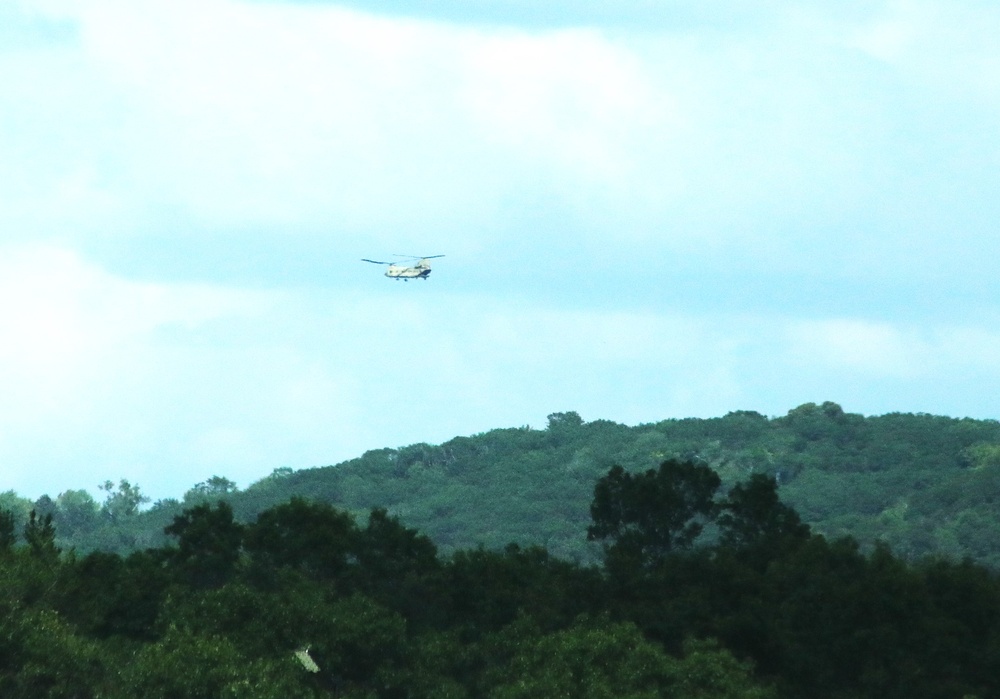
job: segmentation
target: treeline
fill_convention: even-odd
[[[573,412],[551,414],[544,429],[520,428],[499,429],[434,445],[423,444],[374,450],[340,465],[300,470],[281,468],[245,489],[218,475],[198,484],[181,497],[146,504],[137,486],[126,481],[102,485],[104,502],[98,502],[84,491],[71,491],[30,501],[10,492],[0,495],[0,504],[25,520],[30,510],[53,516],[60,547],[123,553],[167,544],[163,529],[186,508],[220,499],[230,503],[238,522],[252,523],[260,512],[298,496],[329,503],[362,519],[372,507],[384,507],[406,525],[426,533],[444,553],[481,546],[496,551],[513,541],[524,547],[541,544],[554,556],[583,563],[600,561],[600,548],[585,539],[593,483],[616,464],[635,474],[668,459],[700,460],[717,472],[727,488],[757,473],[777,479],[782,500],[794,507],[813,530],[830,538],[852,536],[868,551],[880,541],[909,562],[928,556],[966,557],[1000,570],[1000,522],[996,516],[994,494],[1000,490],[1000,423],[994,420],[960,419],[922,414],[891,414],[869,417],[845,412],[837,403],[804,404],[777,418],[749,411],[734,412],[718,418],[669,420],[631,427],[604,420],[586,422]]]
[[[945,699],[1000,696],[1000,579],[976,564],[941,561],[907,564],[882,546],[865,555],[854,540],[818,536],[778,497],[775,479],[758,474],[727,490],[715,470],[692,462],[671,460],[640,474],[613,467],[593,487],[585,536],[602,549],[602,565],[587,566],[555,557],[543,547],[459,550],[443,557],[429,538],[377,508],[362,523],[327,503],[295,499],[265,510],[252,523],[240,523],[224,501],[187,508],[165,528],[171,544],[128,554],[59,552],[51,516],[30,515],[18,544],[13,514],[0,512],[0,696],[9,698],[362,697],[384,699],[549,699],[562,696],[583,699],[675,697],[685,699]]]

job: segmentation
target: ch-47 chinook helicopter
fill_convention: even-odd
[[[395,255],[399,257],[403,257],[417,261],[413,265],[391,262],[379,261],[363,258],[362,261],[389,266],[384,276],[399,280],[407,281],[412,278],[417,278],[426,280],[431,271],[429,259],[444,257],[446,255],[438,255],[421,257],[401,255]]]

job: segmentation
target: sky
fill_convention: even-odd
[[[997,418],[1000,392],[1000,43],[1000,6],[975,0],[841,2],[586,0],[370,0],[287,2],[253,0],[8,0],[0,4],[0,488],[34,498],[126,478],[154,499],[176,497],[215,474],[246,486],[278,469],[332,465],[374,449],[443,441],[502,427],[545,427],[547,414],[568,411],[631,425],[750,409],[775,417],[805,402],[835,401],[855,413],[923,412],[956,417]],[[395,282],[361,258],[387,260],[396,255],[442,255],[428,281]]]

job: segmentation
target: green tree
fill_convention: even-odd
[[[33,505],[31,501],[25,498],[18,496],[12,489],[4,492],[0,493],[0,509],[10,511],[14,516],[16,522],[22,522],[26,520]]]
[[[138,485],[132,485],[127,479],[121,479],[117,487],[109,479],[98,487],[107,493],[102,509],[104,516],[114,523],[119,523],[138,514],[142,505],[150,501],[148,497],[142,494]]]
[[[689,639],[684,643],[682,659],[673,663],[673,680],[670,695],[687,699],[772,699],[775,695],[774,689],[754,678],[752,663],[739,660],[713,640],[699,640]]]
[[[512,543],[501,552],[480,549],[455,552],[444,571],[444,586],[448,607],[447,617],[466,628],[470,637],[478,637],[506,626],[522,615],[527,615],[547,629],[562,627],[581,614],[602,608],[600,576],[594,568],[582,569],[574,564],[553,558],[543,547],[522,548]]]
[[[578,699],[655,699],[665,695],[670,682],[670,660],[659,647],[645,640],[635,625],[603,623],[584,620],[564,631],[518,639],[516,650],[506,666],[495,671],[496,678],[487,695],[490,699],[551,699],[559,697]]]
[[[49,560],[57,558],[60,550],[55,544],[55,529],[52,523],[52,514],[47,514],[43,517],[38,517],[34,509],[29,513],[29,519],[24,528],[24,537],[29,547],[30,552],[36,557]]]
[[[467,699],[479,695],[470,689],[476,685],[474,677],[478,677],[483,661],[479,646],[463,639],[461,633],[454,629],[426,632],[411,638],[406,651],[406,667],[401,670],[405,675],[399,683],[406,688],[408,699]]]
[[[165,533],[178,538],[178,548],[175,558],[176,563],[195,587],[216,587],[227,581],[232,575],[239,560],[245,527],[234,521],[232,509],[226,502],[220,500],[214,508],[206,503],[186,510],[175,518],[172,524],[165,528]]]
[[[668,655],[657,645],[646,640],[634,623],[610,623],[606,618],[592,619],[583,618],[567,629],[546,635],[525,635],[523,630],[513,645],[516,649],[504,668],[492,672],[494,685],[488,691],[488,699],[551,699],[557,697],[580,699],[657,699],[661,697],[681,697],[685,699],[767,699],[773,693],[755,681],[750,664],[737,661],[729,652],[710,642],[685,643],[685,656],[679,659]]]
[[[426,536],[403,526],[396,517],[389,516],[385,509],[377,508],[371,511],[366,528],[358,530],[351,548],[357,563],[352,577],[354,586],[376,599],[406,613],[410,618],[425,617],[430,610],[427,602],[429,595],[428,587],[435,581],[440,570],[436,547]]]
[[[578,413],[571,411],[551,414],[547,416],[547,430],[550,443],[556,446],[567,444],[582,436],[583,421]]]
[[[16,532],[15,518],[13,513],[5,509],[0,509],[0,555],[11,551],[17,539]]]
[[[56,501],[55,521],[61,536],[69,537],[79,532],[88,532],[98,524],[100,508],[94,498],[85,490],[68,490],[61,493]]]
[[[609,554],[649,564],[676,550],[689,548],[702,531],[706,522],[715,515],[716,507],[713,498],[721,482],[719,476],[707,466],[691,462],[667,460],[656,470],[651,469],[642,474],[634,475],[615,465],[596,485],[591,510],[592,524],[586,532],[590,540],[611,540]]]
[[[199,503],[206,501],[214,501],[222,499],[226,499],[239,491],[236,483],[230,479],[216,475],[204,481],[197,484],[184,494],[184,500],[185,504]]]
[[[137,696],[146,699],[241,699],[245,697],[264,699],[309,699],[322,696],[290,652],[273,658],[250,658],[241,653],[232,641],[224,637],[198,634],[176,628],[169,628],[161,640],[144,646],[120,671],[119,680],[108,696],[114,699],[130,699]]]
[[[721,513],[717,519],[721,532],[721,545],[737,549],[752,550],[762,553],[776,554],[785,546],[806,540],[810,535],[810,528],[802,522],[794,509],[780,502],[777,492],[777,483],[773,478],[755,473],[747,482],[738,484],[732,488],[720,507]]]
[[[164,567],[168,557],[163,549],[135,553],[124,559],[115,553],[94,552],[82,557],[68,556],[61,562],[53,593],[53,607],[80,632],[94,638],[103,639],[114,637],[148,641],[157,636],[156,622],[168,587],[173,581]]]
[[[43,518],[48,515],[55,516],[58,508],[56,502],[47,495],[41,495],[35,502],[32,508],[36,513],[39,518]]]
[[[376,687],[384,688],[377,696],[403,696],[405,654],[407,649],[406,621],[403,617],[361,594],[353,594],[330,603],[324,615],[311,625],[311,637],[305,643],[311,647],[311,654],[325,675],[346,686],[348,696],[365,696]]]
[[[7,699],[65,699],[69,697],[84,699],[95,699],[101,696],[107,674],[106,657],[94,642],[76,635],[71,627],[62,620],[56,612],[48,609],[21,609],[3,602],[0,606],[0,695]]]
[[[357,528],[352,517],[328,504],[310,502],[300,498],[293,498],[289,502],[262,512],[256,521],[248,527],[245,539],[246,550],[251,554],[256,570],[267,572],[283,567],[296,568],[315,578],[328,579],[341,576],[348,570],[348,558],[357,535]]]

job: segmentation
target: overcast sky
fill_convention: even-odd
[[[244,0],[8,0],[0,5],[0,485],[31,498],[127,477],[154,498],[175,497],[214,474],[248,485],[278,468],[333,464],[376,448],[440,442],[498,427],[543,426],[552,411],[634,424],[747,409],[777,416],[804,402],[836,401],[849,411],[875,415],[894,411],[994,418],[1000,393],[1000,41],[1000,7],[976,0],[873,2],[673,2],[578,0],[267,2]],[[359,258],[389,259],[396,254],[443,255],[429,281],[395,282]]]

